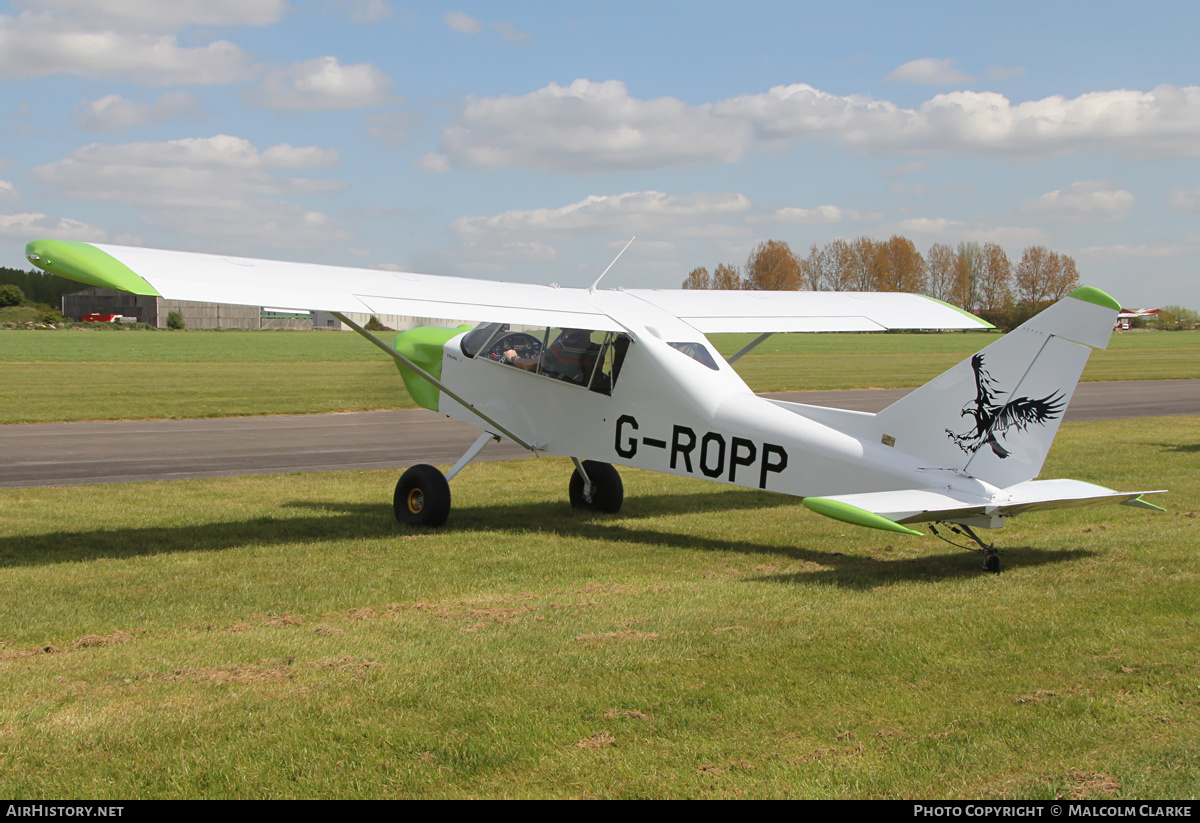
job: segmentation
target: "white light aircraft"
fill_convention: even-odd
[[[407,469],[394,490],[395,517],[405,523],[435,527],[445,524],[452,502],[448,483],[490,440],[505,437],[533,452],[570,456],[576,465],[568,486],[572,506],[616,514],[622,506],[623,488],[615,464],[797,496],[812,511],[852,524],[919,536],[914,524],[940,524],[975,541],[985,555],[984,569],[999,571],[999,555],[973,531],[1000,527],[1011,516],[1048,509],[1114,503],[1158,509],[1140,496],[1070,479],[1036,480],[1092,347],[1106,348],[1120,306],[1101,290],[1081,287],[1007,335],[882,411],[872,414],[759,398],[730,365],[772,333],[909,329],[980,329],[989,324],[946,303],[912,294],[601,289],[563,288],[52,240],[37,240],[26,247],[27,259],[49,272],[97,286],[174,299],[330,311],[396,360],[410,394],[418,404],[478,427],[483,433],[447,474],[425,464]],[[351,312],[476,321],[458,328],[422,327],[403,332],[389,345],[348,319]],[[726,360],[705,337],[706,333],[758,332],[757,340]]]

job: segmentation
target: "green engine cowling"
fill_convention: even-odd
[[[403,332],[394,339],[393,348],[436,379],[441,380],[443,348],[448,341],[472,328],[468,323],[455,328],[420,326]],[[397,365],[409,394],[418,405],[434,411],[438,409],[440,390],[410,368],[397,361]]]

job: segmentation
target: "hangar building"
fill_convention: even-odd
[[[136,322],[166,329],[167,314],[172,311],[180,311],[187,329],[327,329],[342,330],[348,328],[327,312],[309,312],[267,307],[257,307],[216,303],[170,300],[161,297],[136,295],[110,289],[93,287],[62,296],[61,314],[65,317],[79,322],[85,313],[116,314],[134,318]],[[375,315],[382,324],[399,331],[421,325],[454,326],[458,322],[396,315]],[[348,318],[364,326],[372,316],[366,313],[348,313]]]

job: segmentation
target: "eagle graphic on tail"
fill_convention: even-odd
[[[1066,404],[1061,392],[1051,394],[1041,399],[1018,397],[1001,404],[997,398],[1008,393],[998,389],[995,381],[984,367],[984,357],[982,353],[972,356],[971,365],[974,372],[977,392],[975,400],[964,405],[960,416],[973,418],[974,429],[963,433],[956,433],[947,428],[946,433],[963,452],[973,454],[986,444],[1001,459],[1008,457],[1010,453],[997,438],[998,434],[1002,439],[1010,430],[1025,431],[1033,424],[1042,425],[1061,416]]]

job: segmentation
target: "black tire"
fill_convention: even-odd
[[[985,560],[984,569],[989,572],[998,574],[1000,572],[1001,564],[999,555],[995,554],[988,554]]]
[[[569,498],[573,508],[617,514],[623,505],[623,484],[617,471],[611,464],[593,461],[584,461],[582,465],[595,488],[592,500],[588,501],[584,496],[584,480],[577,470],[573,471],[569,484]]]
[[[437,528],[445,524],[451,507],[451,495],[448,482],[442,472],[430,465],[418,464],[405,471],[396,485],[394,496],[394,511],[397,521],[410,525]]]

